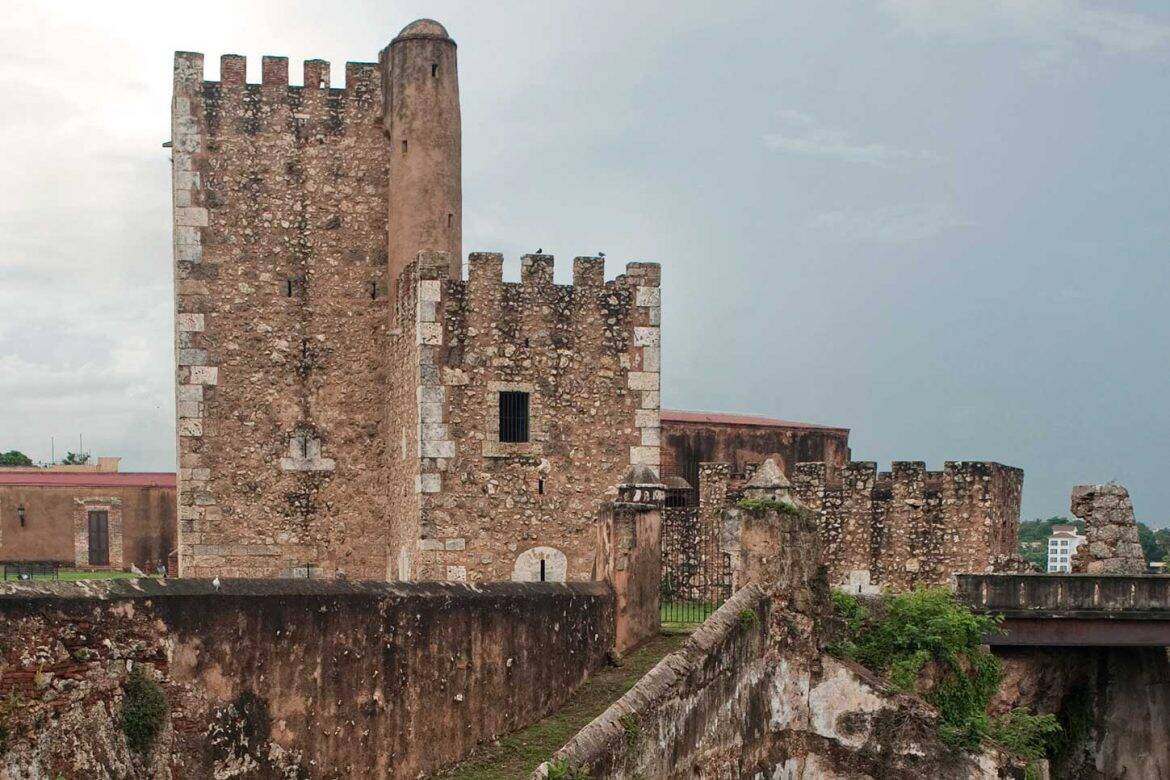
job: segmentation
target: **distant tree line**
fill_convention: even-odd
[[[1043,570],[1047,564],[1047,541],[1054,525],[1072,525],[1076,527],[1079,534],[1084,534],[1084,522],[1078,519],[1074,520],[1066,517],[1055,516],[1045,519],[1038,519],[1020,522],[1019,553],[1025,559],[1036,564]],[[1148,562],[1164,561],[1170,554],[1170,528],[1152,529],[1142,522],[1138,522],[1139,539]]]
[[[0,452],[0,467],[19,467],[35,465],[32,459],[19,450],[11,450],[6,452]],[[84,452],[67,452],[66,456],[62,459],[61,464],[66,465],[83,465],[89,462],[91,454]]]

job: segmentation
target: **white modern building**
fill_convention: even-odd
[[[1078,534],[1075,525],[1054,525],[1048,541],[1047,556],[1047,571],[1051,573],[1056,572],[1070,572],[1072,555],[1080,544],[1085,541],[1085,537]]]

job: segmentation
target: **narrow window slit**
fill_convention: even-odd
[[[431,73],[432,77],[437,77],[438,73],[438,67],[439,67],[437,63],[432,63],[431,68]]]
[[[545,583],[546,579],[546,561],[543,559],[541,559],[540,564],[540,581]]]
[[[370,282],[370,296],[371,300],[376,300],[378,297],[378,284],[376,280]]]
[[[402,155],[406,155],[408,151],[408,143],[407,139],[403,139],[401,143],[402,151]]]
[[[545,492],[545,483],[543,478],[538,479],[538,494],[543,495]]]

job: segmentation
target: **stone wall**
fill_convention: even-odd
[[[1062,744],[1052,761],[1053,777],[1104,780],[1111,778],[1156,778],[1170,776],[1170,746],[1164,738],[1170,727],[1170,669],[1165,648],[1125,648],[1093,647],[1071,648],[991,648],[1003,662],[1005,675],[990,709],[995,714],[1018,708],[1057,715],[1064,729]]]
[[[817,531],[810,517],[773,512],[739,513],[742,568],[750,584],[736,593],[694,633],[681,650],[665,658],[614,705],[572,738],[553,758],[588,771],[591,778],[735,778],[758,777],[789,778],[995,778],[1011,761],[991,751],[973,756],[944,747],[937,738],[937,714],[914,697],[890,691],[863,670],[820,654],[822,623],[828,613],[828,590],[819,570]],[[533,779],[549,776],[548,762],[534,772]]]
[[[923,462],[894,462],[890,472],[878,472],[875,462],[851,462],[841,470],[824,463],[799,463],[791,476],[795,495],[806,505],[821,516],[821,533],[831,582],[863,592],[881,587],[903,590],[919,585],[944,585],[954,573],[988,571],[994,561],[1016,552],[1023,471],[996,463],[947,461],[942,472],[927,471]]]
[[[420,506],[415,550],[406,542],[400,554],[413,556],[416,579],[486,581],[511,579],[518,559],[534,548],[552,548],[564,556],[567,579],[588,579],[597,553],[595,524],[600,500],[612,492],[630,465],[650,467],[656,475],[659,465],[659,266],[632,262],[616,280],[606,281],[601,258],[576,258],[571,286],[553,284],[553,257],[545,255],[524,256],[520,283],[504,282],[500,254],[472,253],[467,279],[449,278],[445,254],[422,254],[402,274],[400,310],[415,313],[415,322],[394,337],[396,354],[418,351],[417,446],[402,450],[418,475]],[[499,394],[507,390],[529,393],[529,441],[514,443],[499,441]]]
[[[358,777],[412,778],[460,759],[481,740],[497,738],[555,710],[604,659],[613,642],[613,595],[603,583],[556,584],[418,585],[303,581],[226,580],[217,591],[205,579],[0,585],[0,777]],[[118,719],[124,679],[134,665],[142,665],[161,681],[170,708],[157,744],[146,757],[129,752]]]
[[[262,84],[245,84],[245,58],[223,55],[219,83],[203,80],[203,55],[179,52],[175,57],[172,138],[175,257],[180,567],[185,576],[275,576],[306,564],[359,577],[385,577],[388,567],[386,478],[383,469],[386,442],[387,331],[393,317],[386,294],[388,145],[382,127],[382,76],[377,64],[347,63],[344,88],[330,88],[329,64],[315,59],[304,63],[304,86],[289,85],[287,58],[264,57]]]
[[[1072,558],[1072,572],[1092,574],[1115,573],[1143,574],[1147,572],[1147,563],[1140,541],[1132,504],[1126,487],[1115,484],[1074,486],[1071,499],[1071,513],[1085,522],[1085,540],[1077,549]]]

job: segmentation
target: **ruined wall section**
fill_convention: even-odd
[[[614,642],[614,594],[605,583],[540,584],[488,583],[481,586],[293,580],[223,580],[217,589],[208,580],[139,581],[0,583],[0,701],[0,772],[4,777],[175,778],[418,778],[461,759],[482,741],[496,740],[555,711],[590,674],[602,666]],[[130,750],[119,718],[129,668],[144,667],[162,686],[168,705],[157,742],[145,754]]]
[[[885,586],[899,591],[919,585],[945,585],[956,571],[986,571],[997,556],[1011,555],[1017,542],[1023,471],[996,463],[947,461],[942,472],[927,471],[923,462],[895,462],[889,472],[878,472],[875,462],[851,462],[841,470],[824,463],[798,463],[792,481],[799,499],[821,516],[821,532],[831,582],[861,590]]]
[[[533,548],[550,548],[565,557],[564,576],[571,580],[590,578],[596,553],[595,526],[598,506],[632,464],[659,471],[660,270],[657,264],[631,263],[617,280],[605,281],[602,258],[576,258],[572,285],[554,285],[552,256],[525,255],[520,283],[504,283],[500,254],[472,253],[467,280],[448,278],[441,254],[421,255],[417,274],[416,329],[420,359],[418,449],[421,510],[416,578],[448,580],[512,580],[517,559]],[[512,443],[499,441],[499,394],[508,390],[529,393],[529,442]]]
[[[376,64],[348,63],[344,89],[330,89],[329,64],[315,59],[304,63],[304,87],[289,86],[287,59],[264,57],[262,84],[245,84],[245,58],[226,54],[221,60],[221,82],[204,82],[202,54],[176,54],[173,124],[180,553],[182,575],[273,576],[312,561],[329,574],[341,569],[351,577],[384,577],[387,573],[384,388],[388,385],[386,332],[391,323],[385,279],[388,147],[383,134],[381,73]]]

